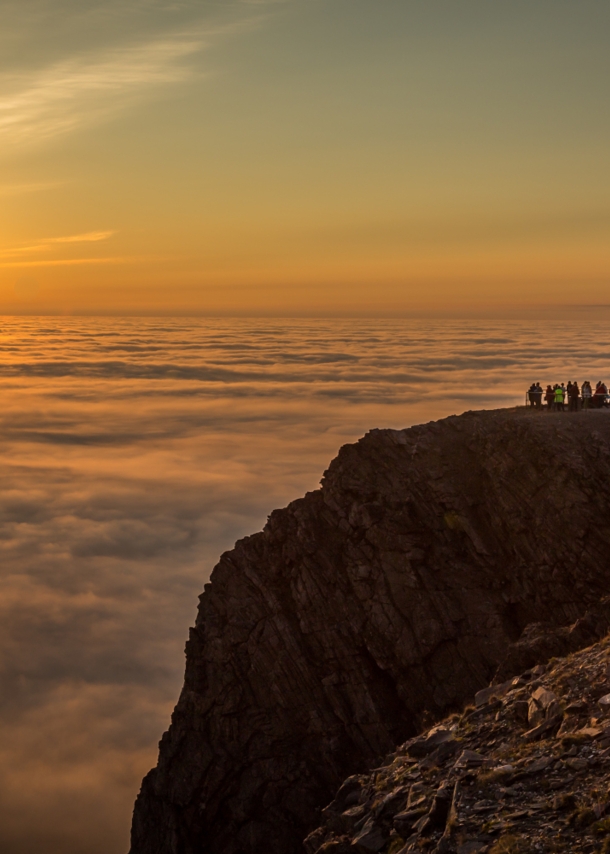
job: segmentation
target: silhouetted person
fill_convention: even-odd
[[[545,400],[547,405],[547,411],[552,411],[554,402],[554,392],[550,384],[546,388],[545,396]]]
[[[568,384],[569,407],[569,411],[578,411],[579,405],[579,397],[580,391],[577,382],[573,382]]]
[[[534,404],[539,411],[542,407],[542,402],[543,390],[539,382],[536,382],[534,389]]]
[[[593,396],[593,403],[595,408],[601,408],[605,405],[607,392],[607,388],[603,382],[599,381],[596,387],[595,392]]]
[[[582,387],[582,409],[589,409],[591,405],[592,391],[591,385],[589,381],[584,381]]]

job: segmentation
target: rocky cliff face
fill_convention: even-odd
[[[185,683],[169,729],[161,741],[158,766],[146,776],[134,812],[131,854],[297,854],[307,833],[319,823],[319,812],[345,777],[368,768],[418,730],[426,718],[439,719],[487,685],[498,668],[504,679],[523,665],[517,642],[528,624],[546,622],[551,627],[571,625],[610,589],[610,417],[606,412],[548,413],[503,410],[466,414],[402,431],[373,430],[356,444],[343,447],[324,477],[321,489],[272,514],[264,531],[241,541],[222,557],[202,595],[198,618],[188,642]]]

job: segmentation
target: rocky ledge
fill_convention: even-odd
[[[404,854],[426,851],[442,854],[532,854],[539,852],[593,853],[610,852],[610,637],[580,653],[539,665],[510,680],[479,691],[475,703],[404,744],[371,773],[351,776],[343,783],[332,803],[322,811],[323,824],[304,841],[307,854]],[[598,614],[599,626],[608,622],[610,606],[607,602]]]
[[[131,854],[295,854],[303,851],[303,840],[320,822],[320,811],[346,777],[364,772],[424,727],[461,708],[495,677],[505,682],[541,660],[590,642],[604,616],[589,616],[572,628],[610,589],[610,416],[604,412],[556,413],[502,410],[472,413],[404,430],[373,430],[357,443],[343,447],[325,475],[320,489],[272,514],[263,532],[244,539],[222,557],[202,595],[198,617],[188,643],[185,683],[169,729],[161,741],[158,766],[146,776],[134,810]],[[496,755],[473,743],[459,751],[466,771],[480,762],[464,750],[521,771],[516,758],[499,750],[504,736],[499,734]],[[429,808],[429,786],[417,796],[414,779],[405,779],[401,812],[426,807],[425,818],[436,821]],[[440,765],[435,810],[451,809],[459,774],[447,775]],[[578,745],[575,756],[545,753],[549,765],[583,758]],[[395,830],[406,843],[407,825]],[[541,679],[540,687],[559,695]],[[417,775],[411,763],[403,772]]]

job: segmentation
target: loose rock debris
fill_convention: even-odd
[[[518,677],[478,692],[474,705],[436,725],[427,732],[408,741],[369,774],[355,775],[345,780],[332,803],[323,810],[323,824],[305,839],[306,854],[406,854],[423,851],[453,854],[531,854],[535,852],[610,852],[610,636],[589,648],[527,671]]]

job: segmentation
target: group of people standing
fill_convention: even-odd
[[[531,385],[527,393],[530,405],[541,410],[543,398],[547,405],[547,411],[565,411],[567,402],[568,411],[576,411],[580,409],[599,408],[607,406],[608,387],[602,382],[598,382],[594,392],[589,381],[584,381],[580,389],[577,382],[568,382],[566,387],[564,383],[547,386],[545,392],[538,382]]]

